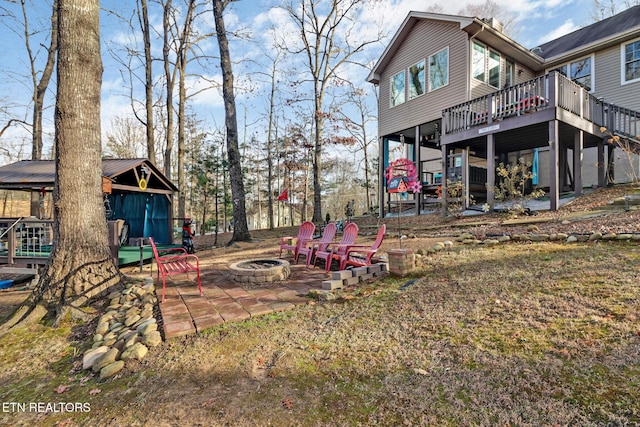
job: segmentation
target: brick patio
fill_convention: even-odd
[[[200,296],[194,280],[188,282],[186,275],[174,276],[172,281],[168,279],[164,303],[160,303],[165,339],[197,333],[213,326],[228,322],[240,321],[265,314],[287,310],[309,302],[306,296],[311,289],[321,289],[321,282],[329,277],[323,270],[308,268],[304,265],[291,265],[291,276],[285,281],[245,289],[230,279],[226,269],[203,266],[201,270],[201,280],[204,296]],[[161,281],[156,281],[158,300],[161,299],[162,285]]]

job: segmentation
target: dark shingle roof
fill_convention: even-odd
[[[537,48],[531,49],[540,56],[546,59],[568,52],[576,48],[609,38],[613,35],[623,33],[628,30],[640,26],[640,5],[630,8],[618,14],[575,31],[559,38],[538,46],[541,50],[539,52]]]
[[[6,189],[13,188],[29,188],[52,187],[55,180],[55,162],[52,160],[23,160],[8,165],[0,166],[0,188]],[[102,172],[104,176],[110,179],[115,179],[119,176],[143,164],[151,168],[162,183],[161,186],[173,191],[178,191],[177,187],[172,183],[147,159],[102,159]]]

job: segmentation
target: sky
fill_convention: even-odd
[[[266,97],[260,96],[266,91],[269,60],[275,53],[269,46],[272,34],[279,34],[291,42],[296,42],[295,31],[278,5],[280,0],[240,0],[232,3],[225,16],[227,30],[239,30],[252,36],[252,41],[232,40],[231,50],[237,87],[239,127],[241,134],[255,134],[264,128],[264,119],[267,107]],[[593,0],[494,0],[499,6],[514,17],[515,40],[528,49],[592,23]],[[110,53],[132,42],[132,33],[125,22],[117,17],[130,17],[134,8],[132,1],[103,0],[101,19],[102,54],[104,69],[102,91],[102,120],[103,134],[108,133],[114,116],[131,115],[127,75]],[[0,7],[0,41],[2,55],[0,63],[0,130],[12,118],[30,121],[29,101],[31,90],[27,55],[20,28],[6,16],[6,7],[19,14],[17,2],[1,2]],[[381,31],[387,36],[381,42],[371,45],[366,55],[373,60],[377,59],[409,11],[439,6],[442,13],[457,14],[469,1],[451,2],[427,0],[371,0],[358,21],[357,33],[363,38]],[[208,127],[220,129],[224,123],[224,112],[220,90],[211,88],[211,81],[221,81],[218,68],[214,62],[209,68],[192,72],[201,76],[189,76],[189,88],[194,95],[190,107]],[[11,126],[0,139],[0,164],[28,158],[30,136],[23,126]],[[44,53],[37,43],[48,43],[44,38],[50,14],[50,0],[26,0],[30,7],[29,22],[38,64],[42,64]],[[54,135],[53,124],[54,78],[50,87],[44,122],[45,146],[50,145]],[[343,76],[359,86],[370,87],[366,80],[368,72],[360,68],[345,69]],[[285,69],[284,74],[302,73],[304,64],[300,58],[290,58],[281,64]],[[213,32],[213,17],[211,12],[199,24],[199,32]],[[215,39],[210,38],[200,43],[201,50],[212,53],[217,49]],[[161,25],[161,15],[152,11],[151,24]],[[153,49],[156,56],[160,55],[161,45],[155,44]],[[143,89],[139,83],[136,90]]]

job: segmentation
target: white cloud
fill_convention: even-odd
[[[556,28],[549,32],[544,33],[544,35],[539,39],[537,44],[541,44],[551,40],[553,40],[567,34],[572,32],[580,28],[580,27],[575,24],[572,19],[569,19]]]

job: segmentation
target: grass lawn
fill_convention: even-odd
[[[173,425],[374,426],[615,426],[640,425],[640,248],[636,242],[584,243],[512,243],[488,247],[464,247],[430,256],[425,268],[414,276],[400,279],[391,277],[362,287],[335,302],[318,302],[286,312],[213,328],[204,333],[166,342],[115,378],[102,382],[88,375],[78,364],[95,325],[74,325],[56,330],[41,326],[0,337],[0,375],[1,425],[51,425],[158,426]],[[30,402],[81,404],[82,411],[42,413],[28,412]],[[8,406],[26,402],[26,413]]]

